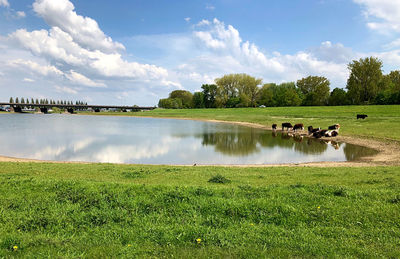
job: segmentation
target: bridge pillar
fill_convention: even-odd
[[[13,112],[18,113],[22,113],[22,107],[18,106],[12,106],[11,109]]]
[[[67,112],[71,114],[75,113],[74,112],[74,109],[72,108],[67,108]]]
[[[47,114],[48,112],[48,111],[47,107],[41,107],[40,110],[41,112]]]

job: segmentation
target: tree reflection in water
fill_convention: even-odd
[[[202,144],[206,146],[215,146],[215,150],[224,154],[234,156],[244,156],[260,152],[259,146],[269,148],[278,147],[288,149],[294,149],[294,150],[304,154],[321,154],[325,152],[328,146],[326,142],[316,139],[307,138],[297,135],[293,135],[289,133],[273,132],[270,134],[266,131],[263,130],[250,128],[245,130],[237,128],[227,132],[209,132],[201,134],[203,139]]]
[[[359,159],[362,157],[372,156],[377,154],[378,152],[376,150],[361,146],[354,145],[346,143],[344,148],[343,150],[347,161],[354,161]]]

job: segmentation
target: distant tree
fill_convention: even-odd
[[[13,97],[10,97],[9,102],[10,103],[14,103]]]
[[[33,98],[31,98],[31,104],[34,104],[35,103]]]
[[[318,106],[327,104],[330,92],[330,83],[328,79],[324,77],[314,76],[310,76],[297,81],[297,87],[300,89],[304,96],[303,105],[312,106]]]
[[[195,92],[193,95],[193,107],[196,108],[205,108],[204,101],[204,93],[202,92]]]
[[[389,75],[390,78],[393,84],[393,91],[396,92],[400,92],[400,70],[394,70],[396,71],[391,71]]]
[[[170,93],[169,98],[174,99],[181,99],[182,101],[182,108],[192,108],[193,102],[193,95],[191,92],[184,90],[175,90]]]
[[[203,84],[201,88],[203,89],[204,103],[205,108],[215,108],[216,106],[216,99],[218,91],[218,86],[214,84]]]
[[[165,99],[160,99],[159,102],[158,106],[161,108],[172,109],[182,109],[183,107],[182,103],[182,99],[176,98],[167,98]]]
[[[39,104],[39,100],[37,98],[35,101],[35,104]]]
[[[348,96],[352,103],[355,104],[370,103],[374,101],[379,91],[379,85],[382,79],[382,62],[377,58],[371,57],[366,58],[358,60],[354,60],[347,66],[350,71],[350,75],[347,81]]]
[[[268,107],[270,107],[277,106],[274,99],[274,92],[277,86],[275,83],[269,83],[263,85],[259,92],[259,96],[258,102],[260,105],[264,105]]]
[[[218,88],[218,93],[219,97],[226,106],[227,107],[231,107],[239,99],[239,103],[234,107],[242,106],[241,107],[255,106],[259,87],[262,83],[262,79],[257,79],[249,75],[245,74],[229,74],[219,78],[215,79],[215,83],[217,84]]]
[[[16,97],[15,102],[15,103],[19,103],[19,101],[18,97]]]
[[[350,104],[350,103],[347,96],[347,92],[343,89],[339,88],[335,88],[331,93],[328,102],[329,105],[334,106],[346,105]]]
[[[25,100],[22,96],[21,100],[21,104],[25,104]]]
[[[29,98],[26,99],[26,104],[29,104]]]

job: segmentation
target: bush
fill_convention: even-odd
[[[223,176],[218,174],[219,175],[216,175],[209,179],[208,182],[213,183],[218,183],[222,184],[229,183],[232,181],[228,179]]]

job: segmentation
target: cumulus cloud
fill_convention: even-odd
[[[0,0],[0,6],[9,7],[10,6],[8,0]]]
[[[380,20],[366,23],[370,29],[376,30],[383,33],[387,33],[389,31],[395,31],[400,32],[400,2],[391,0],[353,0],[354,2],[363,6],[365,14],[367,18],[372,17],[377,18]]]
[[[74,41],[83,47],[92,50],[99,50],[108,53],[114,53],[126,49],[121,43],[115,42],[109,37],[108,38],[99,27],[97,22],[93,19],[79,15],[75,11],[74,5],[68,0],[36,0],[33,5],[34,11],[46,21],[50,26],[59,28],[70,35]]]
[[[238,30],[231,25],[227,25],[215,18],[213,21],[204,20],[196,25],[203,29],[196,31],[192,34],[211,53],[197,58],[196,62],[198,66],[186,64],[180,68],[186,70],[185,75],[192,75],[201,71],[201,67],[207,67],[209,71],[219,71],[222,73],[231,72],[246,72],[261,77],[269,81],[283,81],[296,80],[304,76],[313,75],[322,75],[333,79],[339,87],[343,85],[348,73],[346,65],[354,55],[350,48],[346,48],[341,44],[333,44],[330,42],[323,42],[320,46],[304,51],[300,51],[292,55],[283,55],[277,52],[267,53],[254,44],[247,41],[243,41]],[[189,73],[190,68],[196,68]]]
[[[54,85],[55,90],[60,93],[74,94],[74,95],[78,93],[77,91],[72,88],[64,86],[60,86],[56,85],[55,87]]]
[[[107,86],[103,83],[94,82],[94,81],[79,73],[72,70],[65,76],[70,80],[70,81],[79,85],[82,85],[92,87],[105,87]]]
[[[13,67],[18,67],[28,69],[28,70],[41,75],[44,76],[62,76],[64,73],[60,70],[55,67],[56,66],[46,65],[41,65],[35,62],[29,60],[17,59],[16,60],[12,60],[8,62],[9,65]]]
[[[21,11],[17,11],[16,14],[16,15],[18,18],[22,18],[26,17],[26,16],[25,12]]]

